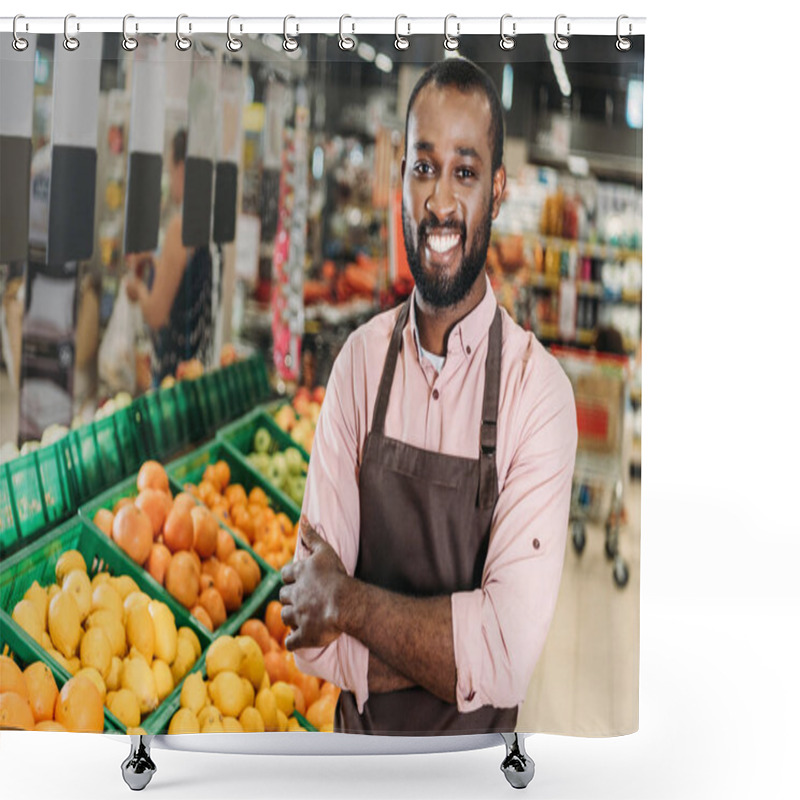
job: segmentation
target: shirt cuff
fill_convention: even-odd
[[[456,671],[456,700],[458,711],[462,713],[473,711],[485,705],[477,689],[481,682],[480,665],[474,658],[476,637],[481,637],[482,604],[483,600],[481,589],[469,592],[452,593],[451,603],[454,651]],[[478,630],[474,630],[477,621]],[[470,630],[470,619],[473,623]]]
[[[355,697],[359,714],[363,713],[364,705],[369,696],[368,677],[369,650],[360,641],[343,633],[335,642],[324,648],[304,648],[295,652],[295,662],[300,671],[330,681],[341,688],[351,691]]]

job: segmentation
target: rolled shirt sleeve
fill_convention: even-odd
[[[572,481],[577,443],[577,427],[574,398],[570,383],[557,361],[542,349],[537,358],[535,395],[524,390],[516,405],[521,410],[513,427],[507,434],[518,438],[499,496],[492,524],[489,547],[480,589],[452,594],[453,637],[457,675],[456,698],[459,712],[469,712],[486,705],[502,708],[517,706],[523,701],[535,666],[543,647],[556,605],[566,545]]]
[[[356,428],[357,420],[355,397],[359,381],[353,373],[352,338],[342,350],[333,367],[314,437],[302,510],[310,523],[336,552],[350,577],[354,574],[358,553],[360,513],[357,467],[359,447]],[[295,651],[295,660],[299,670],[322,678],[354,693],[360,713],[368,696],[368,650],[360,641],[343,633],[330,645],[320,648],[305,648]],[[299,539],[294,558],[301,561],[307,554]]]

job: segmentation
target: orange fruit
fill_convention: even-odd
[[[230,483],[231,477],[231,471],[227,461],[222,460],[217,462],[216,469],[217,484],[218,484],[220,491],[224,491]]]
[[[289,675],[287,663],[280,652],[271,651],[264,654],[264,662],[265,668],[270,678],[271,683],[280,682],[288,682]]]
[[[191,511],[196,505],[192,499],[191,505],[187,510],[185,501],[179,505],[177,499],[164,524],[164,542],[172,553],[182,550],[188,550],[193,546],[194,532],[194,526],[191,515]],[[178,495],[185,497],[189,495]]]
[[[295,683],[289,684],[294,692],[294,707],[301,715],[305,715],[306,707],[305,696],[301,688]]]
[[[196,502],[192,494],[184,491],[176,495],[173,502],[173,511],[179,510],[188,513],[196,506]]]
[[[207,482],[213,486],[215,490],[219,490],[219,486],[217,480],[217,475],[215,465],[209,464],[205,469],[202,476],[201,485],[206,482]]]
[[[123,507],[115,516],[112,531],[113,540],[139,565],[144,565],[153,546],[154,534],[150,517],[143,511],[132,503]]]
[[[281,615],[282,605],[279,600],[274,600],[268,603],[265,614],[264,620],[270,635],[282,645],[283,641],[290,630],[281,620]]]
[[[0,694],[0,728],[6,728],[26,730],[32,730],[35,724],[34,716],[26,698],[16,692],[7,691]]]
[[[134,503],[134,497],[123,497],[118,500],[113,507],[112,512],[115,517],[119,511],[126,506]]]
[[[268,498],[265,492],[262,488],[255,486],[250,492],[248,498],[250,504],[266,507],[269,503]]]
[[[270,650],[269,642],[271,638],[267,629],[262,621],[255,619],[249,619],[240,627],[240,635],[249,636],[255,640],[264,654]]]
[[[315,677],[300,672],[294,684],[299,687],[303,694],[304,702],[304,708],[309,708],[320,696],[319,680]],[[305,711],[301,711],[301,714],[305,715]]]
[[[101,508],[96,513],[93,519],[94,524],[107,536],[111,537],[114,514],[113,512],[105,508]]]
[[[154,536],[157,536],[161,532],[168,513],[171,509],[172,501],[171,496],[164,492],[158,490],[146,488],[140,492],[135,501],[135,505],[147,514],[151,522]]]
[[[42,662],[38,661],[28,666],[23,673],[28,692],[28,698],[35,722],[53,719],[56,701],[58,694],[58,688],[50,668]]]
[[[241,484],[232,484],[227,487],[224,493],[226,498],[230,501],[231,506],[243,504],[247,502],[247,495]]]
[[[0,693],[13,692],[18,694],[27,700],[28,696],[27,685],[22,672],[13,659],[5,655],[0,655]]]
[[[57,722],[54,720],[44,720],[37,723],[34,727],[35,731],[63,732],[67,732],[62,724]]]
[[[197,505],[191,512],[194,533],[193,544],[194,549],[199,556],[204,559],[211,556],[215,553],[217,546],[219,524],[208,509]]]
[[[171,494],[168,477],[165,469],[159,462],[152,460],[148,460],[143,463],[137,475],[137,488],[140,493],[146,488],[157,489],[165,492]]]
[[[60,723],[68,730],[74,732],[102,732],[104,728],[104,719],[103,702],[100,694],[90,679],[84,676],[76,676],[67,681],[62,688],[57,698],[55,708],[55,721]]]
[[[320,729],[325,725],[332,724],[334,720],[337,698],[332,695],[326,695],[321,697],[307,709],[307,713],[303,715],[315,728]]]
[[[293,526],[292,522],[286,514],[282,512],[278,513],[276,518],[280,524],[282,531],[284,535],[288,535],[291,533]]]

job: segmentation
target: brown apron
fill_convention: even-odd
[[[500,308],[491,323],[486,368],[479,459],[462,458],[417,448],[384,435],[384,423],[403,332],[409,313],[411,299],[400,308],[384,365],[371,428],[366,440],[359,478],[361,516],[359,554],[354,577],[394,592],[419,597],[439,596],[480,588],[498,490],[495,457],[502,337]],[[513,732],[519,709],[486,706],[468,713],[459,713],[456,705],[443,701],[420,686],[391,692],[371,694],[359,715],[354,695],[346,690],[341,693],[337,707],[335,730],[343,732],[410,735]],[[475,637],[480,636],[480,621],[475,619]]]

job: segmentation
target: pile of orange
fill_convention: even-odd
[[[267,604],[263,620],[255,618],[245,621],[240,630],[240,634],[252,637],[262,650],[265,668],[273,687],[288,685],[294,694],[293,707],[319,731],[332,732],[337,701],[341,690],[333,684],[302,672],[297,667],[293,654],[285,649],[284,642],[290,630],[281,620],[281,602],[274,600]]]
[[[36,661],[22,671],[11,656],[0,654],[0,728],[28,730],[85,732],[104,732],[104,714],[102,697],[91,679],[83,675],[76,676],[67,681],[59,691],[51,670],[42,662]]]
[[[264,490],[256,486],[248,492],[240,483],[230,484],[230,467],[223,459],[206,467],[202,479],[198,485],[186,484],[184,490],[193,495],[209,508],[214,515],[232,529],[252,546],[253,550],[275,569],[279,570],[293,558],[297,537],[298,528],[284,512],[276,512],[271,506]]]
[[[210,630],[215,630],[240,608],[243,600],[254,591],[262,576],[256,560],[246,551],[237,547],[234,537],[219,525],[218,519],[186,492],[172,495],[167,474],[162,465],[154,461],[146,461],[137,474],[137,496],[119,499],[112,510],[100,508],[92,520],[160,584]],[[222,492],[229,487],[230,469],[224,461],[205,470]]]

